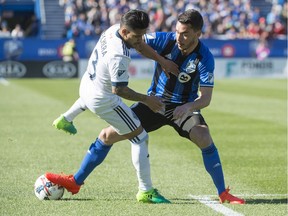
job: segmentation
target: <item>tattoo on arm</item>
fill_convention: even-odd
[[[125,87],[121,86],[122,87],[113,87],[113,93],[125,99],[133,101],[139,101],[144,102],[146,100],[147,96],[143,94],[136,92],[128,87],[126,85]]]

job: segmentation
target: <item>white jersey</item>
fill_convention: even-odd
[[[85,104],[81,107],[87,108],[111,125],[118,134],[128,134],[135,130],[140,126],[140,122],[138,118],[128,106],[124,104],[120,97],[112,93],[112,86],[127,86],[129,77],[128,72],[128,67],[131,60],[128,47],[121,38],[118,32],[120,25],[114,25],[104,32],[97,43],[89,59],[87,69],[82,78],[79,91],[81,104]],[[138,142],[142,140],[141,137],[136,137],[131,140],[133,142]]]
[[[112,26],[103,33],[102,34],[93,51],[89,59],[87,69],[82,80],[80,91],[80,96],[87,97],[87,93],[88,91],[89,97],[93,97],[94,101],[94,106],[105,107],[110,106],[115,107],[119,103],[120,97],[112,93],[112,86],[127,86],[129,77],[128,72],[128,67],[131,60],[128,46],[124,42],[118,32],[121,25],[117,24]],[[81,93],[81,88],[86,88],[85,95]]]

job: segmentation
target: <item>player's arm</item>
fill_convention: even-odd
[[[158,62],[161,66],[167,77],[170,78],[170,73],[174,74],[174,75],[178,76],[179,72],[178,65],[172,61],[167,59],[166,59],[157,53],[153,48],[148,45],[143,41],[136,47],[135,46],[136,51],[147,58],[151,59]]]
[[[199,92],[199,97],[194,100],[196,101],[186,103],[186,104],[176,107],[176,108],[173,113],[173,119],[177,119],[182,117],[187,111],[190,112],[196,111],[204,108],[208,106],[209,106],[210,103],[212,98],[213,87],[200,87]]]
[[[155,96],[148,96],[137,92],[127,86],[115,85],[117,86],[112,86],[112,93],[113,93],[125,99],[133,101],[137,101],[141,102],[145,104],[152,110],[155,112],[157,112],[163,108],[163,104],[160,98],[159,98]]]

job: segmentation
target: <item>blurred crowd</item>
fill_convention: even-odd
[[[150,17],[151,23],[149,30],[150,32],[159,31],[174,31],[178,14],[186,10],[191,8],[199,10],[203,16],[204,20],[204,24],[202,38],[233,39],[259,39],[264,41],[273,38],[287,38],[287,21],[288,5],[287,0],[262,0],[268,4],[270,11],[266,14],[262,14],[260,8],[250,6],[254,0],[155,0],[151,1],[147,0],[59,0],[59,4],[63,9],[65,16],[65,30],[62,37],[69,38],[78,38],[99,35],[106,29],[113,24],[118,23],[122,14],[131,9],[141,9],[147,11]],[[13,29],[9,29],[6,22],[2,20],[0,28],[0,37],[29,37],[37,34],[37,21],[32,22],[28,29],[23,30],[18,23]]]
[[[204,19],[203,38],[236,39],[254,39],[285,38],[287,35],[287,15],[288,7],[287,0],[270,0],[272,5],[270,12],[266,15],[261,14],[260,8],[250,6],[252,0],[156,0],[152,1],[144,0],[59,0],[59,4],[63,7],[65,15],[65,23],[66,31],[64,36],[68,38],[83,37],[98,35],[110,26],[119,22],[121,15],[130,9],[141,9],[146,11],[150,14],[151,24],[149,30],[150,32],[159,31],[174,31],[178,14],[188,9],[196,9],[200,11]]]
[[[4,19],[2,20],[0,15],[0,38],[5,38],[10,37],[14,38],[33,37],[38,35],[39,31],[39,21],[36,17],[35,15],[32,15],[29,20],[28,18],[25,23],[26,28],[24,28],[18,23],[17,22],[13,28],[11,28],[11,25],[9,26],[7,21]]]

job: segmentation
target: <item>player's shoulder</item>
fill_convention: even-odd
[[[201,58],[209,59],[213,61],[214,61],[214,57],[212,53],[208,47],[209,46],[206,46],[200,39],[199,41],[200,45],[199,54],[203,57]]]
[[[200,46],[199,52],[204,54],[211,55],[212,55],[211,51],[210,50],[208,47],[203,41],[199,40]]]
[[[118,30],[120,29],[120,25],[119,24],[115,24],[108,29],[106,31],[106,35],[105,35],[107,42],[108,49],[110,56],[117,55],[118,57],[121,56],[129,58],[130,57],[129,50],[129,49],[119,35]]]
[[[176,36],[175,32],[154,32],[152,33],[146,33],[144,36],[146,40],[156,40],[154,39],[163,40],[167,40],[165,39],[171,40],[175,40],[176,37],[175,34]]]

